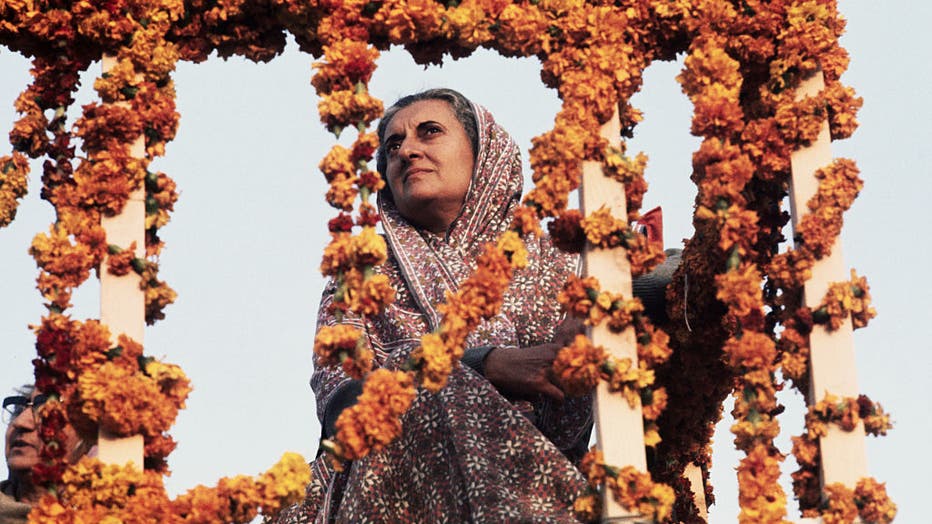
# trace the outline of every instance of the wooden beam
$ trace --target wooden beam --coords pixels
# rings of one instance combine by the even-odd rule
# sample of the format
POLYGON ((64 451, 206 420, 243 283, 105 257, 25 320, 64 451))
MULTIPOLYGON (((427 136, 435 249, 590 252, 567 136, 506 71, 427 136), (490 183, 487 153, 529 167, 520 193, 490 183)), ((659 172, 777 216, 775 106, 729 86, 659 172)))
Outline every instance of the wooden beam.
MULTIPOLYGON (((140 287, 141 277, 133 271, 123 276, 111 275, 107 269, 106 257, 100 267, 100 310, 101 322, 109 328, 114 342, 119 334, 124 334, 140 344, 144 343, 145 313, 144 292, 140 287)), ((136 242, 135 256, 145 258, 145 188, 141 187, 133 192, 121 213, 113 217, 103 217, 101 223, 106 232, 108 244, 113 244, 125 249, 136 242)), ((121 465, 131 462, 140 470, 143 466, 144 450, 143 439, 141 434, 119 439, 102 430, 98 434, 98 458, 105 463, 121 465)), ((145 155, 144 139, 141 135, 132 145, 131 154, 140 159, 145 155)), ((116 63, 115 57, 105 56, 102 61, 102 72, 108 72, 116 63)))
POLYGON ((684 477, 689 481, 693 497, 693 502, 697 508, 699 517, 708 522, 708 509, 705 494, 705 484, 702 469, 691 462, 687 466, 684 472, 684 477))
MULTIPOLYGON (((811 377, 810 390, 812 402, 819 402, 828 393, 842 397, 856 397, 859 393, 857 383, 852 327, 849 317, 838 330, 830 332, 821 325, 814 326, 810 338, 810 371, 811 377)), ((846 432, 830 423, 828 435, 820 440, 823 485, 839 482, 852 489, 858 480, 867 475, 865 436, 862 422, 852 432, 846 432)), ((790 200, 794 229, 808 209, 807 202, 817 193, 818 181, 814 175, 815 171, 830 164, 832 160, 829 126, 826 119, 816 141, 811 146, 799 149, 791 155, 792 180, 790 200)), ((815 263, 811 279, 804 284, 804 305, 814 308, 818 306, 833 282, 848 281, 850 276, 842 255, 840 242, 837 238, 830 255, 815 263)), ((820 72, 802 83, 796 93, 797 99, 818 94, 824 87, 824 75, 820 72)))
MULTIPOLYGON (((597 442, 607 464, 618 467, 633 466, 641 471, 647 471, 643 433, 643 422, 640 401, 632 408, 620 394, 611 394, 603 381, 597 388, 594 402, 597 442)), ((632 298, 632 280, 629 262, 624 248, 608 249, 587 249, 583 255, 584 275, 597 277, 603 289, 622 294, 626 298, 632 298)), ((584 162, 581 189, 581 209, 584 214, 589 214, 604 205, 609 208, 614 216, 624 218, 627 214, 624 186, 604 176, 600 162, 584 162)), ((636 339, 633 326, 619 334, 612 333, 604 323, 587 331, 594 344, 603 346, 617 358, 630 358, 636 365, 637 359, 636 339)), ((629 512, 618 504, 610 494, 603 494, 603 521, 614 522, 641 522, 640 514, 629 512)), ((620 140, 620 126, 617 108, 612 120, 601 127, 600 134, 617 148, 620 140)))

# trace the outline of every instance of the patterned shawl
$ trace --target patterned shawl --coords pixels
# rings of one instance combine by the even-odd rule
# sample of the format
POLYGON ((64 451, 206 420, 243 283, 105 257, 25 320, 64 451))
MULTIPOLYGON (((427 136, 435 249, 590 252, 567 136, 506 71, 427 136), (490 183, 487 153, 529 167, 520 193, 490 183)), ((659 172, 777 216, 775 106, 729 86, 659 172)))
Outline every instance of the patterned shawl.
MULTIPOLYGON (((569 449, 584 435, 591 420, 590 399, 571 399, 559 405, 543 400, 533 403, 514 403, 503 397, 486 379, 467 367, 456 366, 445 389, 435 395, 421 390, 403 420, 403 435, 384 450, 352 463, 343 473, 335 473, 324 458, 313 463, 314 475, 304 502, 282 513, 281 522, 575 522, 571 504, 585 487, 585 480, 560 450, 569 449)), ((518 147, 483 107, 474 106, 480 137, 476 166, 462 210, 445 237, 417 230, 402 217, 389 199, 380 199, 379 205, 389 247, 389 259, 379 270, 388 276, 396 291, 396 301, 381 315, 363 320, 344 317, 342 321, 363 328, 375 354, 376 365, 394 369, 404 362, 422 335, 440 325, 436 306, 471 273, 483 245, 496 239, 508 226, 520 196, 522 178, 518 147)), ((486 345, 526 347, 550 341, 563 315, 555 298, 565 278, 576 269, 576 258, 555 250, 545 238, 529 243, 529 267, 518 271, 508 289, 501 314, 479 326, 467 339, 467 347, 486 345)), ((311 382, 317 398, 319 416, 322 421, 330 400, 350 381, 338 366, 316 367, 311 382)), ((332 325, 337 321, 329 311, 335 289, 332 282, 324 292, 317 325, 332 325)))

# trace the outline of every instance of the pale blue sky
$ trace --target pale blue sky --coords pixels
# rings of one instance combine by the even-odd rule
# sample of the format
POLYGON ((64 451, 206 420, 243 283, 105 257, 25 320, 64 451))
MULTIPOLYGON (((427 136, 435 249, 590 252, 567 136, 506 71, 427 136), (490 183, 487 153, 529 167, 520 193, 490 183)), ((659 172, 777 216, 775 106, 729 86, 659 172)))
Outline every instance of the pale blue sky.
MULTIPOLYGON (((292 46, 270 64, 255 64, 239 59, 180 65, 175 75, 181 124, 177 137, 154 166, 174 177, 182 194, 171 222, 163 231, 162 276, 180 293, 177 302, 166 310, 167 318, 146 331, 146 352, 183 366, 196 388, 172 433, 181 444, 169 460, 173 473, 166 483, 173 494, 200 483, 211 485, 221 476, 264 471, 287 449, 313 457, 319 431, 308 381, 317 306, 323 282, 317 269, 326 238, 326 222, 335 212, 324 204, 325 181, 315 166, 335 140, 319 124, 311 78, 311 59, 292 46)), ((931 323, 932 286, 927 275, 932 184, 932 92, 932 42, 925 33, 932 11, 927 3, 902 1, 841 3, 850 25, 843 41, 853 59, 845 80, 866 100, 855 137, 833 145, 834 154, 856 159, 866 186, 847 218, 842 244, 847 264, 869 278, 879 316, 855 336, 860 389, 891 412, 897 427, 886 438, 868 440, 868 467, 900 506, 900 523, 923 522, 931 468, 928 406, 932 364, 926 330, 931 323)), ((531 138, 550 128, 559 103, 554 93, 540 84, 537 60, 504 59, 488 52, 425 71, 399 50, 384 55, 370 87, 385 102, 426 87, 451 86, 488 107, 527 152, 531 138)), ((699 142, 688 134, 691 107, 674 79, 681 65, 663 62, 648 70, 646 86, 634 101, 646 114, 629 149, 650 155, 647 174, 650 187, 643 209, 663 205, 667 246, 690 236, 694 188, 689 180, 690 156, 699 142)), ((53 216, 51 206, 38 198, 41 166, 34 163, 29 192, 13 225, 0 231, 0 348, 0 390, 31 380, 34 339, 26 327, 42 316, 41 300, 34 288, 35 264, 26 251, 33 235, 46 229, 53 216)), ((737 512, 734 450, 725 422, 717 434, 713 476, 718 502, 712 509, 712 522, 734 522, 737 512)), ((15 119, 11 103, 29 80, 27 60, 0 47, 0 130, 6 133, 15 119)), ((802 431, 801 400, 788 393, 780 448, 789 453, 788 436, 802 431)), ((98 317, 97 282, 93 279, 76 293, 74 318, 98 317)), ((98 68, 84 78, 78 104, 95 100, 90 86, 98 68)), ((789 459, 783 468, 786 479, 795 466, 789 459)))

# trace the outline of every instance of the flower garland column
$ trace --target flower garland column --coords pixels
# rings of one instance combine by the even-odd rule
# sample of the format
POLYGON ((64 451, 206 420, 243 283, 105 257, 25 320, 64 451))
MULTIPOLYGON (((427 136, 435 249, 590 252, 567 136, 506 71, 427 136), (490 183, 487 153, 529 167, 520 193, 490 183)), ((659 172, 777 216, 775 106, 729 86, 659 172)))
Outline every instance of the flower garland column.
MULTIPOLYGON (((632 403, 624 396, 611 393, 607 381, 600 381, 594 398, 598 448, 602 451, 605 463, 618 467, 631 466, 642 472, 647 471, 644 437, 644 428, 640 399, 632 403)), ((607 249, 588 244, 582 256, 584 276, 598 278, 603 287, 626 297, 633 296, 631 268, 624 246, 607 249)), ((604 206, 616 217, 627 217, 627 209, 624 186, 603 174, 601 162, 585 161, 583 165, 582 182, 580 188, 580 207, 585 217, 604 206)), ((637 345, 634 326, 630 325, 619 333, 612 332, 605 322, 587 329, 593 345, 605 347, 616 359, 630 359, 632 368, 637 368, 637 345)), ((603 498, 603 519, 625 521, 639 519, 639 514, 626 509, 605 490, 603 498)), ((619 115, 617 109, 611 119, 601 127, 600 134, 613 147, 619 147, 620 131, 619 115)))
MULTIPOLYGON (((145 293, 142 288, 140 275, 133 270, 119 277, 106 269, 99 272, 100 284, 100 321, 109 328, 115 344, 119 334, 124 334, 139 344, 143 343, 145 320, 145 293)), ((120 246, 134 246, 134 256, 139 259, 145 259, 145 221, 146 217, 145 200, 145 188, 141 186, 131 193, 120 214, 110 217, 105 215, 101 216, 101 225, 105 230, 108 244, 120 246)), ((114 437, 101 427, 98 437, 98 458, 105 463, 120 465, 133 462, 138 469, 142 469, 144 453, 143 436, 138 434, 123 438, 114 437)), ((130 153, 133 158, 145 158, 145 140, 141 134, 131 146, 130 153)), ((102 69, 105 74, 113 69, 116 64, 116 57, 103 56, 102 69)), ((108 267, 106 258, 100 267, 108 267)))
MULTIPOLYGON (((844 398, 858 396, 853 339, 853 329, 850 317, 846 315, 838 329, 832 330, 824 324, 814 324, 809 336, 810 352, 810 400, 816 404, 828 394, 844 398)), ((822 486, 839 482, 852 489, 867 473, 865 437, 863 421, 859 421, 854 431, 846 431, 835 424, 828 424, 827 434, 820 439, 822 486)), ((816 171, 832 162, 829 123, 824 119, 818 137, 810 146, 798 149, 791 156, 792 179, 790 197, 794 229, 797 228, 809 201, 818 191, 819 182, 815 175, 816 171)), ((832 282, 846 281, 849 277, 837 238, 830 254, 814 262, 810 279, 804 283, 804 305, 814 310, 818 309, 832 282)), ((825 87, 823 73, 820 71, 808 79, 802 81, 796 92, 797 100, 810 96, 817 96, 825 87)))

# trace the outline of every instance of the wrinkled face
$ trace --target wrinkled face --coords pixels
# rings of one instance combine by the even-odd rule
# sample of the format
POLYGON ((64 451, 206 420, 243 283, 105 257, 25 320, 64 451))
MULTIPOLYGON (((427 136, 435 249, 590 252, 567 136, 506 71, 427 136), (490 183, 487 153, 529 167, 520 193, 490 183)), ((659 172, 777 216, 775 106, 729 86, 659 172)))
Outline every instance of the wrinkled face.
POLYGON ((466 131, 447 102, 440 100, 422 100, 401 109, 391 118, 384 135, 387 158, 386 177, 396 205, 402 216, 416 226, 438 233, 446 232, 459 213, 470 185, 474 164, 474 153, 466 131))
MULTIPOLYGON (((38 431, 39 420, 35 416, 36 411, 31 407, 27 407, 18 415, 12 419, 6 429, 5 437, 5 455, 8 466, 11 471, 21 473, 28 473, 39 461, 39 454, 41 447, 38 431)), ((79 441, 77 434, 71 426, 66 426, 65 431, 65 438, 64 447, 70 452, 76 449, 79 441)), ((34 391, 29 399, 34 400, 38 393, 34 391)))
MULTIPOLYGON (((21 413, 11 420, 6 429, 5 456, 9 468, 14 471, 29 471, 39 460, 40 441, 38 435, 38 422, 34 415, 34 410, 30 407, 26 407, 21 413)), ((38 393, 34 392, 29 398, 34 400, 38 393)))

